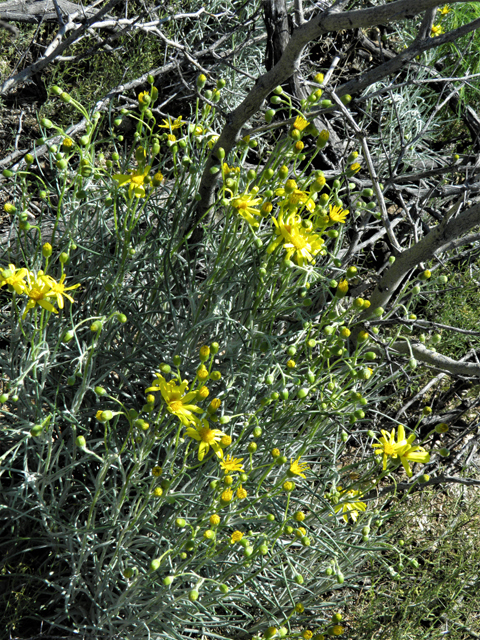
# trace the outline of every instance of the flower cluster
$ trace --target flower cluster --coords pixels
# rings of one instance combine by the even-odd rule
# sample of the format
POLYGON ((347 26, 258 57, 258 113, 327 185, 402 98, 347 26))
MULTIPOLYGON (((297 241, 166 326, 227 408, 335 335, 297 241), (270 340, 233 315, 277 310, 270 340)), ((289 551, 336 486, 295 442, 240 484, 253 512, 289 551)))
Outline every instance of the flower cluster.
POLYGON ((415 434, 411 434, 408 438, 405 438, 405 430, 403 425, 399 425, 397 441, 395 441, 395 429, 392 429, 391 434, 384 430, 381 431, 382 435, 378 443, 372 445, 375 449, 376 455, 383 455, 383 470, 387 469, 388 456, 394 459, 398 458, 402 464, 406 472, 408 477, 412 477, 412 471, 408 462, 428 463, 430 459, 429 453, 422 446, 411 446, 415 438, 415 434))
MULTIPOLYGON (((293 260, 299 267, 315 263, 316 257, 326 253, 324 235, 330 225, 345 224, 349 212, 335 200, 335 204, 329 204, 331 194, 321 193, 326 185, 326 180, 322 173, 317 171, 312 176, 303 178, 300 185, 296 179, 287 177, 290 171, 287 166, 281 166, 276 177, 271 171, 270 177, 274 183, 271 188, 261 192, 259 186, 249 187, 251 181, 256 179, 255 172, 248 172, 247 177, 249 181, 243 191, 239 190, 240 176, 236 175, 239 169, 231 169, 223 162, 222 175, 224 183, 224 193, 229 196, 222 201, 229 206, 255 230, 259 229, 263 218, 270 218, 273 235, 267 246, 267 253, 272 253, 281 247, 285 252, 284 257, 286 261, 293 260)), ((310 131, 310 123, 300 114, 295 120, 289 135, 296 141, 295 145, 303 145, 300 139, 303 134, 310 131)), ((356 163, 352 175, 360 168, 360 164, 356 163)), ((337 236, 328 234, 331 238, 337 236)))
POLYGON ((73 298, 66 292, 77 288, 81 285, 77 284, 68 287, 64 285, 65 273, 58 282, 51 276, 46 274, 41 270, 36 273, 25 268, 18 268, 13 264, 9 264, 7 269, 0 269, 0 288, 6 285, 10 291, 14 292, 19 295, 25 295, 28 299, 22 318, 25 318, 29 311, 39 306, 50 312, 58 313, 58 309, 52 303, 56 302, 59 308, 63 310, 64 304, 64 298, 66 298, 72 303, 74 302, 73 298))

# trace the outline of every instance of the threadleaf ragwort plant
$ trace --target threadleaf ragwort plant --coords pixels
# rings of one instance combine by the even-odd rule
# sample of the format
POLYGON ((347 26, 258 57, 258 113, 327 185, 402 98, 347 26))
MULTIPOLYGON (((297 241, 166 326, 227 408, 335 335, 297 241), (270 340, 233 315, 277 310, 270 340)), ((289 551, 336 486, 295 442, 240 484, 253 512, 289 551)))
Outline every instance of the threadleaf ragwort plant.
MULTIPOLYGON (((158 96, 154 86, 138 95, 138 106, 106 121, 97 113, 91 114, 58 87, 54 89, 60 100, 88 119, 87 132, 76 141, 48 120, 41 121, 51 153, 48 173, 32 157, 27 170, 7 173, 15 197, 9 205, 14 222, 1 273, 2 323, 10 345, 2 353, 2 489, 10 523, 2 537, 3 569, 15 585, 16 576, 29 576, 23 603, 12 609, 11 625, 23 620, 98 638, 190 637, 228 637, 245 632, 259 638, 340 635, 345 631, 334 608, 344 601, 343 586, 356 586, 368 571, 368 557, 383 562, 382 551, 404 555, 377 530, 390 513, 365 497, 391 472, 429 461, 429 452, 393 420, 379 441, 369 425, 380 417, 375 405, 385 387, 404 374, 379 358, 374 340, 391 313, 347 292, 362 274, 356 267, 342 268, 341 251, 349 220, 374 216, 373 190, 357 188, 353 178, 361 167, 359 153, 351 150, 334 180, 311 168, 313 158, 328 142, 328 135, 311 125, 308 108, 320 102, 322 89, 316 89, 299 113, 279 87, 274 104, 289 116, 289 131, 256 169, 244 169, 249 150, 259 143, 255 138, 241 140, 228 162, 220 150, 213 171, 222 176, 213 220, 204 226, 203 242, 192 250, 188 220, 196 201, 201 170, 217 139, 215 105, 221 98, 222 80, 213 91, 205 89, 202 75, 197 85, 209 102, 187 117, 176 114, 157 125, 151 110, 158 96), (115 131, 124 117, 136 124, 131 146, 115 131), (27 210, 38 201, 40 216, 31 225, 27 210), (366 311, 371 322, 367 331, 359 319, 366 311), (346 210, 341 194, 349 194, 350 209, 346 210)), ((397 302, 407 313, 422 285, 407 283, 397 302)), ((392 341, 409 329, 398 327, 392 341)))

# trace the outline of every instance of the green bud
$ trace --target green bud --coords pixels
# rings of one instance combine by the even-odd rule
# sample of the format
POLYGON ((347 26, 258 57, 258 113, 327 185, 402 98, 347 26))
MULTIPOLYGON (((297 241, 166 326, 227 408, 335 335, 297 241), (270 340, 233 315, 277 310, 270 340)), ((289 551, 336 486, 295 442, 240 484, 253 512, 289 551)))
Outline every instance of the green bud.
POLYGON ((85 448, 86 446, 86 440, 84 436, 78 436, 76 439, 76 445, 80 448, 85 448))
POLYGON ((271 123, 276 113, 274 109, 268 109, 265 113, 265 120, 267 123, 271 123))
POLYGON ((158 570, 161 564, 161 559, 159 558, 152 560, 150 564, 150 569, 152 572, 158 570))
POLYGON ((71 330, 69 330, 65 332, 62 339, 62 342, 67 343, 72 340, 74 336, 74 332, 71 330))
POLYGON ((31 436, 35 437, 39 437, 43 432, 43 426, 42 424, 38 424, 33 426, 30 432, 31 436))

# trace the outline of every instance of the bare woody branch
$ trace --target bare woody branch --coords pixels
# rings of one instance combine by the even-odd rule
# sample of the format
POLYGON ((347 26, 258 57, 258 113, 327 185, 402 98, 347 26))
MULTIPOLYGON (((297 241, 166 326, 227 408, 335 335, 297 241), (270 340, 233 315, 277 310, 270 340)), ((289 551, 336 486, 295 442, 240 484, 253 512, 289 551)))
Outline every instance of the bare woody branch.
MULTIPOLYGON (((294 31, 279 62, 267 73, 259 77, 255 85, 240 105, 228 116, 226 124, 206 165, 199 190, 201 197, 192 226, 205 214, 213 203, 213 194, 217 178, 210 170, 216 162, 216 151, 222 147, 226 154, 233 148, 243 126, 260 108, 263 102, 275 87, 285 82, 294 72, 304 47, 309 42, 328 32, 367 27, 405 19, 435 8, 439 4, 437 0, 398 0, 381 6, 362 10, 340 13, 333 7, 317 15, 294 31)), ((391 73, 396 71, 421 52, 453 40, 461 34, 459 29, 434 39, 417 40, 410 49, 372 71, 355 87, 348 82, 338 92, 339 96, 357 91, 391 73)), ((461 28, 463 33, 466 27, 470 31, 480 27, 480 19, 461 28)))

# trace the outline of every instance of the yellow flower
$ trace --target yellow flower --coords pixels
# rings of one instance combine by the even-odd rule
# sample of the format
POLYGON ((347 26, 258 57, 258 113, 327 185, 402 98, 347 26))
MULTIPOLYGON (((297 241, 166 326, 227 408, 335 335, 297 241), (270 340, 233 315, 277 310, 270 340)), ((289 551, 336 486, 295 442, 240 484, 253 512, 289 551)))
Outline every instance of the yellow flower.
POLYGON ((221 501, 227 503, 231 502, 231 501, 233 497, 233 491, 229 488, 228 487, 221 495, 221 501))
POLYGON ((437 10, 442 16, 447 14, 452 10, 447 6, 449 5, 445 5, 442 9, 438 8, 437 10))
POLYGON ((50 286, 50 290, 47 295, 50 297, 56 297, 57 303, 59 308, 62 309, 64 308, 64 303, 63 296, 65 296, 72 304, 74 301, 70 294, 65 293, 66 291, 71 290, 78 288, 81 284, 76 284, 69 287, 65 287, 64 282, 66 276, 63 274, 59 282, 56 282, 55 279, 48 275, 43 275, 39 278, 43 280, 50 286))
POLYGON ((210 149, 214 149, 213 148, 217 142, 220 136, 216 135, 211 135, 207 143, 210 149))
POLYGON ((365 511, 366 507, 365 503, 354 499, 355 497, 361 495, 360 491, 356 490, 342 490, 342 487, 338 486, 337 489, 341 494, 340 501, 334 507, 335 514, 336 513, 343 509, 343 518, 347 523, 349 514, 354 522, 356 522, 360 511, 365 511))
POLYGON ((422 446, 411 446, 415 438, 415 434, 411 434, 406 440, 405 435, 405 430, 403 425, 399 425, 398 430, 398 438, 395 442, 395 429, 393 429, 389 435, 386 430, 381 430, 382 436, 379 440, 380 444, 371 445, 376 449, 375 454, 383 454, 383 469, 386 470, 387 466, 388 457, 399 458, 409 478, 413 475, 408 461, 423 463, 429 462, 430 456, 422 446))
POLYGON ((161 128, 164 128, 169 129, 172 131, 179 128, 183 125, 182 120, 182 116, 179 116, 179 117, 172 121, 172 120, 169 116, 167 119, 163 119, 163 124, 157 125, 161 128))
POLYGON ((309 123, 306 119, 301 116, 297 116, 293 124, 293 129, 295 129, 299 131, 303 131, 309 124, 309 123))
POLYGON ((218 526, 220 523, 221 519, 219 515, 217 514, 212 514, 209 519, 210 524, 213 526, 218 526))
POLYGON ((329 139, 329 132, 326 130, 322 130, 319 135, 318 138, 323 142, 327 142, 329 139))
POLYGON ((277 236, 270 244, 267 248, 267 253, 272 253, 283 241, 283 247, 286 251, 288 260, 292 257, 299 266, 303 266, 308 262, 314 262, 314 256, 321 251, 324 241, 319 235, 312 233, 305 228, 301 226, 301 219, 297 216, 291 214, 284 223, 283 212, 281 211, 277 220, 273 219, 277 236))
POLYGON ((262 198, 256 198, 248 193, 246 193, 230 200, 230 204, 236 209, 238 214, 248 222, 253 227, 258 227, 259 223, 254 217, 254 215, 260 216, 261 214, 259 210, 254 207, 258 206, 262 202, 262 198))
POLYGON ((304 612, 304 605, 301 603, 297 603, 295 606, 295 611, 300 614, 304 612))
POLYGON ((282 196, 286 195, 285 199, 279 203, 280 207, 285 207, 289 209, 297 208, 301 205, 305 206, 311 214, 315 209, 315 204, 314 197, 317 198, 314 192, 311 193, 294 187, 294 190, 288 193, 284 188, 280 188, 275 191, 276 196, 282 196))
POLYGON ((221 439, 221 446, 224 447, 229 446, 232 442, 232 440, 231 436, 227 435, 224 435, 221 439))
POLYGON ((345 278, 344 280, 340 281, 337 287, 337 295, 342 296, 346 295, 348 291, 348 282, 345 278))
POLYGON ((199 351, 201 361, 204 362, 209 358, 210 352, 210 347, 206 345, 205 345, 201 347, 199 351))
POLYGON ((162 467, 158 466, 156 466, 152 468, 152 475, 155 477, 159 477, 162 473, 162 467))
POLYGON ((242 532, 237 530, 238 531, 234 531, 231 536, 231 543, 233 544, 240 541, 243 537, 243 533, 242 532))
POLYGON ((237 490, 236 494, 238 499, 242 500, 246 498, 247 496, 247 492, 240 484, 240 486, 237 490))
POLYGON ((38 305, 49 312, 58 313, 58 311, 47 299, 51 293, 51 286, 44 280, 43 280, 41 275, 34 276, 30 273, 27 275, 28 281, 28 285, 24 292, 29 298, 29 300, 27 304, 22 318, 25 318, 29 310, 34 308, 38 305), (34 280, 30 279, 32 275, 34 280))
POLYGON ((296 367, 296 362, 292 359, 291 359, 287 361, 287 368, 292 369, 296 367))
POLYGON ((210 402, 209 407, 209 411, 213 413, 214 412, 218 410, 221 405, 221 401, 219 398, 215 398, 210 402))
POLYGON ((203 381, 207 380, 209 376, 208 369, 202 364, 197 370, 197 375, 200 380, 203 381))
POLYGON ((338 636, 343 634, 344 632, 344 628, 340 625, 334 625, 331 630, 333 634, 333 635, 338 636))
POLYGON ((200 424, 196 424, 195 427, 188 427, 185 434, 199 442, 198 456, 198 460, 202 461, 205 455, 211 447, 218 458, 223 458, 223 451, 218 443, 225 434, 220 429, 211 429, 206 420, 202 420, 200 424))
POLYGON ((10 286, 19 294, 25 293, 28 287, 24 280, 29 275, 29 271, 25 268, 17 269, 14 264, 9 264, 7 269, 0 269, 0 288, 6 285, 10 286))
POLYGON ((240 168, 238 167, 229 167, 227 163, 223 163, 222 168, 222 172, 224 176, 228 176, 231 173, 240 173, 240 168))
POLYGON ((349 210, 344 210, 339 206, 335 206, 329 205, 329 218, 332 223, 339 223, 344 224, 346 220, 346 216, 349 214, 349 210))
POLYGON ((139 104, 141 107, 149 105, 151 100, 148 91, 143 91, 145 92, 141 92, 138 96, 138 100, 139 104))
POLYGON ((221 468, 223 469, 226 474, 238 471, 244 471, 242 463, 243 459, 238 459, 227 455, 220 463, 221 468))
POLYGON ((209 394, 209 390, 206 386, 202 386, 197 392, 197 398, 200 399, 198 400, 207 398, 209 394))
POLYGON ((295 460, 291 460, 290 468, 288 474, 297 475, 305 479, 306 477, 304 473, 310 467, 306 464, 308 463, 300 462, 300 457, 295 460))
POLYGON ((442 34, 443 33, 443 29, 441 25, 433 25, 431 29, 431 36, 434 37, 435 37, 442 34))
POLYGON ((158 173, 155 173, 152 180, 152 184, 154 187, 158 187, 164 181, 164 177, 162 173, 160 172, 156 172, 158 173))
POLYGON ((311 640, 311 639, 313 636, 313 632, 310 630, 305 630, 302 635, 305 640, 311 640))
POLYGON ((67 137, 63 139, 62 143, 62 147, 67 151, 71 149, 74 143, 72 139, 67 137))
POLYGON ((128 195, 130 199, 134 195, 137 197, 145 197, 145 186, 144 188, 145 179, 149 173, 151 166, 147 165, 143 171, 139 170, 135 171, 128 175, 118 174, 112 175, 113 179, 117 181, 119 187, 129 184, 130 185, 128 195))
POLYGON ((150 387, 145 392, 156 392, 160 391, 167 406, 167 410, 178 417, 182 424, 186 426, 190 424, 198 424, 199 420, 193 413, 200 413, 203 411, 197 406, 190 403, 196 398, 197 392, 193 391, 186 393, 187 386, 187 382, 185 381, 178 385, 173 381, 167 382, 161 374, 157 372, 156 378, 150 387))

